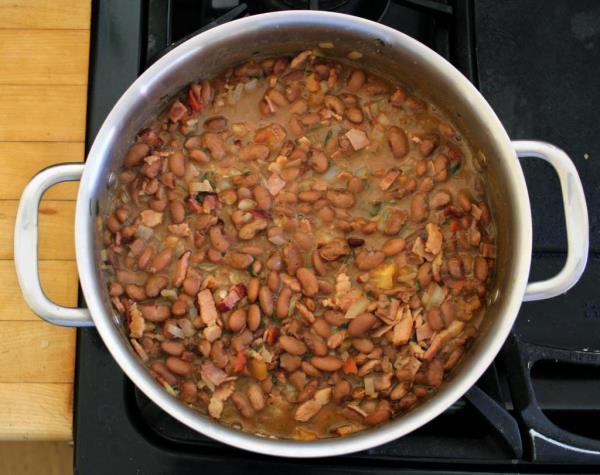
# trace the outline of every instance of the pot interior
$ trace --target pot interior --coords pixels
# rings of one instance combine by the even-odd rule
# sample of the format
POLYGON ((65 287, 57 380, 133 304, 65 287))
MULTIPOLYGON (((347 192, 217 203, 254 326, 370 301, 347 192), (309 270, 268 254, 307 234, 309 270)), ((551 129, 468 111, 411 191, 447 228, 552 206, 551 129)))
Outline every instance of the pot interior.
MULTIPOLYGON (((400 435, 426 422, 463 394, 474 381, 468 380, 467 375, 473 372, 480 374, 497 352, 515 318, 523 293, 528 271, 531 233, 528 199, 521 172, 504 130, 487 104, 479 95, 451 66, 430 50, 397 32, 377 24, 344 15, 289 12, 281 14, 261 15, 225 25, 193 38, 159 60, 127 91, 107 119, 89 155, 78 201, 78 226, 86 228, 84 242, 78 243, 78 258, 86 300, 101 334, 116 358, 127 373, 145 371, 131 349, 120 319, 112 309, 99 267, 101 244, 94 214, 105 216, 108 209, 108 195, 114 181, 114 171, 119 168, 125 152, 138 132, 159 112, 182 87, 201 78, 211 78, 226 68, 255 57, 290 54, 306 49, 319 48, 319 43, 332 43, 335 47, 321 50, 325 56, 342 59, 354 50, 363 54, 362 58, 353 62, 359 66, 401 83, 444 110, 472 146, 483 166, 497 231, 497 256, 496 273, 489 299, 490 303, 479 334, 471 349, 455 369, 454 376, 435 396, 409 413, 384 426, 396 426, 395 436, 400 435), (410 421, 402 431, 398 428, 405 418, 410 421), (116 353, 114 345, 122 347, 116 353), (125 365, 123 358, 131 359, 125 365)), ((373 436, 370 446, 386 441, 373 436)), ((386 431, 380 428, 366 433, 386 431)), ((354 449, 364 448, 364 441, 354 449)), ((232 430, 221 429, 219 435, 232 430)), ((173 399, 172 404, 184 406, 173 399)), ((336 453, 353 451, 339 449, 336 453)), ((156 384, 157 391, 165 391, 156 384)), ((180 406, 179 411, 190 410, 180 406)))

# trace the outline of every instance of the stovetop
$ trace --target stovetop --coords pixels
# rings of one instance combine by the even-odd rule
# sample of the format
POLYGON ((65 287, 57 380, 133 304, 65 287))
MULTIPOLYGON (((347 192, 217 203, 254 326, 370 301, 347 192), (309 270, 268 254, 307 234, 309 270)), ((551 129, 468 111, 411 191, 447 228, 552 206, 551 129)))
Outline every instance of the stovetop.
MULTIPOLYGON (((600 236, 597 209, 600 199, 600 135, 595 131, 599 122, 600 90, 597 86, 600 67, 600 5, 597 1, 494 0, 298 0, 306 8, 327 8, 363 16, 397 29, 421 41, 451 61, 482 91, 513 139, 544 139, 568 151, 583 181, 590 212, 590 253, 588 266, 580 282, 565 295, 550 300, 523 304, 513 332, 500 354, 477 384, 459 401, 429 424, 398 440, 358 454, 318 460, 289 460, 246 453, 210 440, 177 422, 148 400, 121 372, 94 329, 78 330, 75 419, 75 472, 80 474, 131 473, 157 474, 198 472, 237 473, 248 471, 303 473, 430 473, 597 472, 600 464, 600 305, 596 284, 600 281, 600 236)), ((108 112, 125 89, 175 42, 201 29, 241 16, 293 5, 296 0, 258 0, 245 3, 234 0, 100 0, 93 3, 87 138, 88 149, 108 112)), ((560 270, 565 257, 566 242, 560 190, 554 171, 542 160, 521 161, 528 185, 534 224, 534 250, 531 279, 547 278, 560 270)))

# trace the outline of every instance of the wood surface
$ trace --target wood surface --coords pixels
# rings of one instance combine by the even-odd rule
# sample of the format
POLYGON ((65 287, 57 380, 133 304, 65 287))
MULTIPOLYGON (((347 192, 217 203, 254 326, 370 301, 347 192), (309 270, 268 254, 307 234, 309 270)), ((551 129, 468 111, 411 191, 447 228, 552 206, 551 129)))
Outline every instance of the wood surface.
MULTIPOLYGON (((84 148, 89 50, 91 2, 87 0, 0 0, 0 233, 0 378, 0 440, 72 440, 73 384, 75 353, 75 330, 53 326, 42 321, 31 312, 21 297, 12 260, 14 221, 20 195, 27 182, 38 171, 55 163, 83 161, 84 148)), ((73 223, 77 184, 65 183, 54 187, 46 193, 40 206, 39 267, 40 277, 46 294, 60 305, 75 306, 77 302, 77 276, 73 243, 73 223)), ((4 474, 10 465, 11 461, 0 461, 0 471, 4 474)), ((5 446, 1 446, 0 454, 8 453, 5 446)), ((56 473, 49 470, 35 473, 56 473)))

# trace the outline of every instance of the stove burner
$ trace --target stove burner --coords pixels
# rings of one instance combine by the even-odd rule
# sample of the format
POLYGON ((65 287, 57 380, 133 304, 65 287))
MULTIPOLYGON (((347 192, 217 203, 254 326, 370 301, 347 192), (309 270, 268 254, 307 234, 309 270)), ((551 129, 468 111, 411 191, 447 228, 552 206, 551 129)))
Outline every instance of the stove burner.
MULTIPOLYGON (((322 10, 355 15, 375 21, 380 21, 386 13, 390 4, 390 0, 263 0, 263 11, 299 9, 322 10)), ((254 2, 249 2, 250 6, 254 2)))

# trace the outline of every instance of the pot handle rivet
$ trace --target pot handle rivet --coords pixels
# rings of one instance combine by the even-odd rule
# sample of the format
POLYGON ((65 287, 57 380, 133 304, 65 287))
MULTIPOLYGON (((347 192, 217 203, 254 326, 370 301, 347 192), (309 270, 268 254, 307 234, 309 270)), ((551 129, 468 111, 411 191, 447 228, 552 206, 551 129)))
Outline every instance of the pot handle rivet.
POLYGON ((58 183, 66 181, 79 181, 83 173, 84 163, 66 163, 46 168, 35 175, 25 188, 21 197, 16 217, 14 237, 14 260, 19 284, 25 300, 32 310, 39 316, 50 323, 63 326, 74 326, 79 327, 94 326, 88 309, 63 307, 49 300, 42 289, 39 277, 38 264, 38 213, 40 200, 44 192, 50 187, 58 183))

